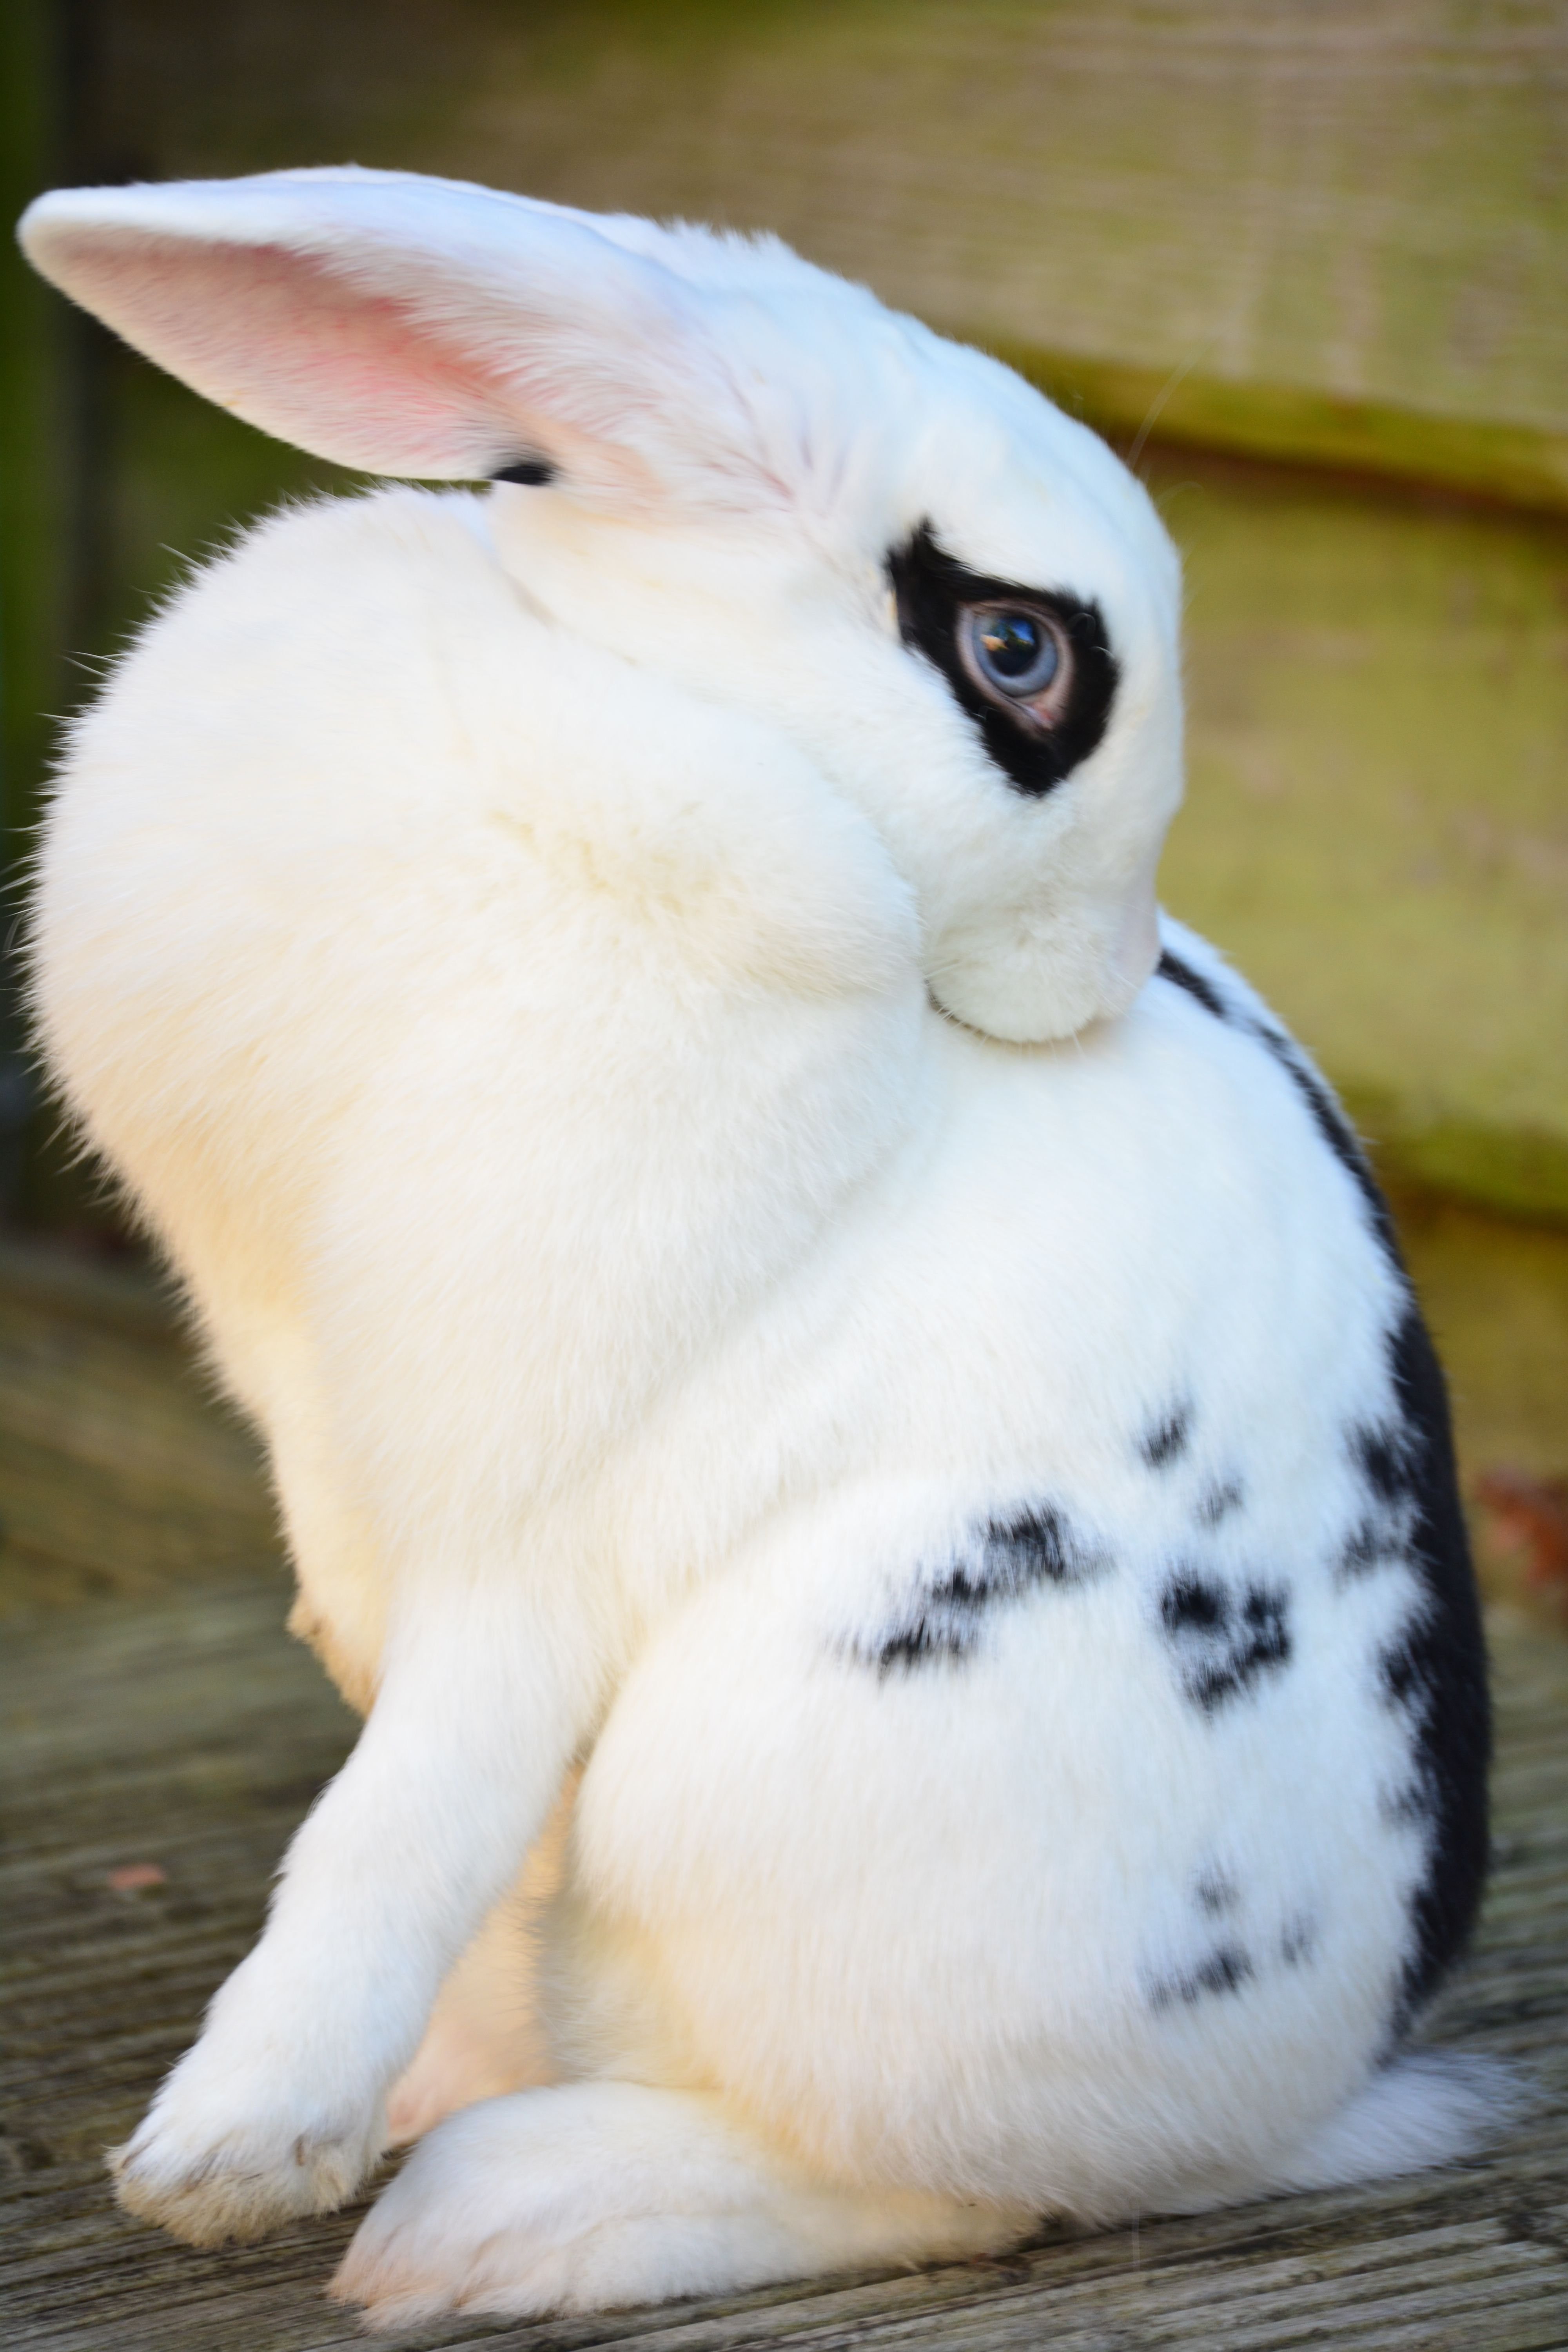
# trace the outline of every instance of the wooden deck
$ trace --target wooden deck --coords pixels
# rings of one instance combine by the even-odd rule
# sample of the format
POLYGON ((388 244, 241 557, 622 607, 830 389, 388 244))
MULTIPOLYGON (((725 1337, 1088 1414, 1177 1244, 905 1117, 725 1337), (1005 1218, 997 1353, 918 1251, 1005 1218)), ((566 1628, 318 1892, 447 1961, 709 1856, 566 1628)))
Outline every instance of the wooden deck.
MULTIPOLYGON (((320 2352, 365 2340, 320 2291, 356 2221, 353 2212, 285 2231, 257 2248, 198 2253, 128 2221, 110 2201, 100 2151, 132 2128, 159 2076, 191 2038, 206 1998, 257 1932, 271 1869, 312 1794, 345 1752, 353 1727, 311 1660, 281 1633, 288 1591, 246 1441, 205 1406, 153 1289, 133 1273, 105 1276, 0 1252, 0 1590, 7 1848, 0 1877, 5 2013, 0 2079, 0 2345, 79 2352, 320 2352)), ((1504 1610, 1491 1625, 1502 1735, 1496 1786, 1497 1864, 1479 1949, 1430 2028, 1436 2037, 1515 2058, 1542 2092, 1531 2117, 1489 2156, 1449 2172, 1082 2238, 1050 2232, 1014 2259, 754 2294, 738 2301, 521 2326, 466 2322, 392 2339, 407 2346, 587 2347, 714 2352, 724 2347, 1052 2346, 1065 2352, 1147 2352, 1165 2346, 1399 2347, 1399 2352, 1546 2352, 1568 2340, 1568 1643, 1504 1610)))

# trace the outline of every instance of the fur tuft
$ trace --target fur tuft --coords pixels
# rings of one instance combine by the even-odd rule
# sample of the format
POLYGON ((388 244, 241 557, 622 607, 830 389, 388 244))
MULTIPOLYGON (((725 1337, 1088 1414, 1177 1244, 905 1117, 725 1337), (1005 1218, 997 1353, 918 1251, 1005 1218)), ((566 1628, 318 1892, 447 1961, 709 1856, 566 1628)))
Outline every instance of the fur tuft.
POLYGON ((1377 2071, 1361 2092, 1314 2134, 1277 2174, 1271 2187, 1298 2190, 1329 2189, 1457 2162, 1481 2150, 1525 2116, 1536 2101, 1530 2085, 1501 2063, 1475 2054, 1425 2049, 1403 2053, 1377 2071))

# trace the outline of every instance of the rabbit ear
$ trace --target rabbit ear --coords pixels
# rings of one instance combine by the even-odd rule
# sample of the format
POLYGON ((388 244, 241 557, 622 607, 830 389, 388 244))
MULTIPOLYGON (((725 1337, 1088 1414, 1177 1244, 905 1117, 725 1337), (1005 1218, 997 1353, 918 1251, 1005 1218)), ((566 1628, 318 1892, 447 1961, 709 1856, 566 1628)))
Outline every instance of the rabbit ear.
POLYGON ((634 497, 697 491, 705 503, 752 505, 784 492, 761 458, 752 421, 724 363, 701 292, 652 255, 630 249, 581 216, 536 202, 417 175, 344 170, 275 173, 240 180, 53 192, 23 216, 20 242, 37 269, 140 350, 214 401, 268 432, 344 466, 427 478, 472 478, 543 459, 579 489, 634 497))

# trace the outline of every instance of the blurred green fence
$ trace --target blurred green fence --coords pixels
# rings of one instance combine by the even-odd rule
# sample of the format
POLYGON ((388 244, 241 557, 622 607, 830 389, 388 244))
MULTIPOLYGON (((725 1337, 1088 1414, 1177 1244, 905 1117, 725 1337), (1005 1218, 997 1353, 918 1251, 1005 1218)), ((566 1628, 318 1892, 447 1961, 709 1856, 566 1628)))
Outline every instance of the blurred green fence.
MULTIPOLYGON (((1134 453, 1188 556, 1193 787, 1164 872, 1166 901, 1231 950, 1324 1060, 1394 1171, 1521 1213, 1568 1219, 1568 9, 1535 0, 9 0, 0 14, 5 181, 14 213, 36 187, 64 180, 215 173, 338 159, 444 172, 577 203, 769 227, 939 326, 1002 351, 1134 453)), ((47 730, 181 562, 285 489, 330 478, 162 379, 58 305, 7 257, 0 289, 0 538, 7 809, 13 865, 35 808, 47 730)), ((37 1118, 22 1161, 0 1180, 33 1219, 81 1213, 37 1118)), ((0 1125, 20 1102, 0 1085, 0 1125)))

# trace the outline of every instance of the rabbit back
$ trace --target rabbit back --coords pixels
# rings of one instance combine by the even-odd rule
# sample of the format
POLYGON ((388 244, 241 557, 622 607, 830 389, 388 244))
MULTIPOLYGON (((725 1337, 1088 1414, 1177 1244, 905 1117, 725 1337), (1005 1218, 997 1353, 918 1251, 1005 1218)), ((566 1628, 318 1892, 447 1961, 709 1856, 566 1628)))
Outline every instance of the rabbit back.
MULTIPOLYGON (((1442 2095, 1415 2079, 1393 2137, 1340 2130, 1328 2171, 1308 2154, 1366 2089, 1469 1927, 1485 1853, 1486 1691, 1439 1391, 1420 1393, 1426 1339, 1365 1187, 1322 1136, 1321 1080, 1256 1034, 1264 1012, 1200 943, 1169 926, 1166 977, 1117 1033, 1030 1058, 948 1037, 950 1093, 918 1197, 856 1234, 852 1337, 773 1408, 818 1413, 814 1481, 662 1629, 629 1673, 579 1794, 574 1877, 555 1921, 561 2034, 573 2066, 713 2082, 835 2175, 1109 2218, 1434 2158, 1442 2095)), ((739 1426, 751 1402, 733 1377, 727 1399, 739 1426)))

